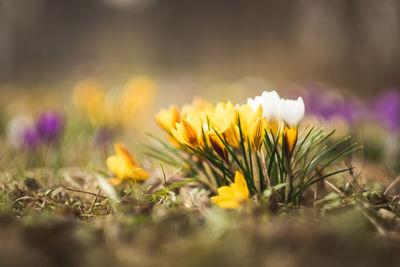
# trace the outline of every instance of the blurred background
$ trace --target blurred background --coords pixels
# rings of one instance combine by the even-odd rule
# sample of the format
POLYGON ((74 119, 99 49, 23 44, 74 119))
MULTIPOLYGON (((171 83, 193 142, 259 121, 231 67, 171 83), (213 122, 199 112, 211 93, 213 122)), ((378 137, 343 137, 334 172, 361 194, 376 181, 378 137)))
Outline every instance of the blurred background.
POLYGON ((309 0, 289 1, 223 0, 219 1, 209 0, 195 1, 173 0, 0 0, 0 80, 2 84, 9 83, 27 84, 31 87, 47 84, 54 89, 62 85, 68 86, 81 77, 99 77, 106 79, 125 80, 136 72, 159 77, 172 77, 190 74, 201 80, 227 82, 249 76, 262 77, 275 84, 284 84, 288 82, 311 82, 321 81, 337 87, 373 95, 377 90, 400 83, 398 72, 400 65, 400 2, 395 0, 347 0, 329 1, 309 0))
MULTIPOLYGON (((400 0, 280 0, 0 0, 0 241, 0 266, 73 266, 117 266, 119 262, 124 265, 145 266, 186 265, 201 262, 208 266, 235 266, 246 259, 249 265, 296 266, 306 260, 308 266, 337 266, 340 261, 348 262, 348 266, 399 266, 391 263, 399 254, 398 239, 395 248, 368 234, 381 224, 390 233, 398 230, 399 218, 398 194, 390 203, 384 191, 399 193, 399 184, 394 183, 400 172, 400 0), (113 142, 123 142, 141 167, 159 180, 167 195, 166 174, 170 179, 182 169, 174 166, 164 169, 159 160, 143 153, 153 141, 146 133, 150 133, 164 140, 168 136, 153 119, 159 110, 174 104, 181 110, 197 96, 193 105, 231 101, 235 104, 243 104, 260 93, 275 90, 284 98, 303 97, 307 114, 299 127, 301 135, 309 125, 335 131, 330 143, 351 135, 348 144, 357 142, 365 147, 339 164, 354 167, 351 177, 367 188, 368 198, 376 211, 362 215, 358 210, 350 211, 349 207, 363 198, 347 201, 348 184, 340 177, 332 182, 347 194, 341 203, 338 196, 316 204, 315 212, 282 210, 282 215, 293 214, 293 218, 265 216, 263 204, 237 217, 214 210, 209 213, 185 208, 171 200, 171 206, 153 195, 147 201, 147 190, 118 189, 120 198, 117 216, 106 219, 103 215, 114 213, 105 200, 99 198, 97 175, 113 178, 106 165, 107 157, 114 154, 113 142), (50 220, 46 216, 53 213, 76 217, 90 223, 50 220), (59 188, 63 184, 97 194, 95 198, 59 188), (321 214, 333 215, 327 221, 318 221, 321 203, 321 214), (346 214, 334 209, 343 204, 346 214), (269 253, 265 263, 256 257, 264 257, 269 253), (31 220, 30 215, 38 215, 38 220, 31 220), (3 210, 12 214, 12 218, 3 214, 3 210), (321 229, 329 229, 327 236, 321 229)), ((177 200, 183 194, 194 203, 204 191, 180 191, 177 200)))

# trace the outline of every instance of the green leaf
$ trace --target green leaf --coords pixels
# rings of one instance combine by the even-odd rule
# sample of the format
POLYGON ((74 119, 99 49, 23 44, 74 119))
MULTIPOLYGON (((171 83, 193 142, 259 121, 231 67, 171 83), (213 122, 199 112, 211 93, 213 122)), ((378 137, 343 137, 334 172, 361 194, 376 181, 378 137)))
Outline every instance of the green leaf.
POLYGON ((274 186, 269 187, 263 192, 264 196, 269 197, 271 196, 274 191, 277 191, 282 188, 285 188, 286 184, 287 183, 282 183, 278 184, 274 186))
POLYGON ((336 171, 330 173, 317 178, 318 179, 311 180, 306 183, 304 187, 306 188, 314 184, 319 181, 334 175, 348 171, 354 168, 352 167, 350 168, 348 168, 336 171))

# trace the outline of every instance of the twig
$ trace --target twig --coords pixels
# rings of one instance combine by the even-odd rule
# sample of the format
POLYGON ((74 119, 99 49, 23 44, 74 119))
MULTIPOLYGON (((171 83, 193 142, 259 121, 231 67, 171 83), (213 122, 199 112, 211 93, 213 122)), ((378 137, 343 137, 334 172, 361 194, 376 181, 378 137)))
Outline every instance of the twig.
POLYGON ((82 193, 90 195, 97 197, 106 198, 108 199, 109 197, 90 192, 77 189, 67 187, 63 185, 60 185, 60 186, 69 191, 80 193, 82 193))
POLYGON ((15 203, 21 200, 34 199, 35 199, 35 198, 28 196, 24 196, 22 197, 21 197, 13 201, 15 202, 12 203, 15 203))
POLYGON ((97 202, 99 195, 101 191, 101 186, 95 198, 92 203, 91 208, 90 207, 89 213, 92 213, 96 202, 97 202))
POLYGON ((392 187, 399 182, 400 182, 400 174, 397 178, 392 181, 383 194, 386 195, 387 195, 387 194, 392 187))
POLYGON ((342 192, 335 186, 326 180, 324 180, 325 183, 337 192, 337 193, 342 194, 342 192))

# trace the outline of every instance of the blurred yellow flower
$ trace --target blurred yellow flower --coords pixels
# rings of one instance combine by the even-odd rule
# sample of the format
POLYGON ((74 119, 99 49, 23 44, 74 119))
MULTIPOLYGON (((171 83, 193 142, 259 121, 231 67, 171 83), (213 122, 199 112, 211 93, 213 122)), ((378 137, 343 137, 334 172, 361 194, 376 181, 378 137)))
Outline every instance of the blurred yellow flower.
POLYGON ((156 85, 150 78, 143 76, 139 76, 127 82, 122 89, 111 90, 107 92, 102 89, 94 80, 83 80, 76 85, 73 91, 73 99, 75 106, 86 114, 93 125, 102 127, 106 126, 117 127, 133 125, 138 119, 138 115, 143 113, 143 110, 150 105, 154 98, 156 85))
POLYGON ((73 101, 77 108, 86 113, 91 123, 96 125, 98 124, 102 125, 107 123, 108 118, 106 116, 104 108, 106 100, 106 94, 101 88, 99 84, 92 80, 87 79, 79 82, 75 87, 73 91, 73 101))
POLYGON ((158 114, 156 114, 155 118, 157 122, 163 129, 169 133, 170 133, 172 129, 176 129, 176 123, 180 123, 180 117, 179 110, 175 105, 171 105, 168 110, 166 109, 161 109, 158 114))
POLYGON ((154 81, 148 77, 144 76, 139 76, 134 78, 127 82, 120 94, 119 99, 114 105, 119 108, 119 112, 118 112, 121 117, 122 123, 126 125, 130 125, 135 119, 135 116, 151 105, 155 97, 156 85, 154 81))
POLYGON ((235 176, 235 181, 229 186, 223 186, 217 189, 218 195, 210 198, 215 203, 220 207, 224 209, 235 209, 244 202, 249 199, 249 193, 248 189, 247 184, 242 174, 238 171, 236 171, 235 176))
POLYGON ((146 171, 139 167, 133 157, 125 147, 121 143, 116 143, 115 146, 116 155, 112 155, 106 159, 106 163, 109 170, 115 174, 116 178, 111 179, 110 182, 111 184, 118 185, 124 180, 131 181, 144 180, 148 179, 150 175, 146 171))

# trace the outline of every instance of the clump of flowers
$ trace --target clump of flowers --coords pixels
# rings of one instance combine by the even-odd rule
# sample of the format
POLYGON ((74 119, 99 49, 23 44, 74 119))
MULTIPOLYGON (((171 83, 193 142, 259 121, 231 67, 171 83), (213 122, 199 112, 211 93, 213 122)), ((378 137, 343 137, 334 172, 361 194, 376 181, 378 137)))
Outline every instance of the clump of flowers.
POLYGON ((148 154, 170 165, 184 168, 188 177, 196 177, 219 196, 211 198, 216 204, 223 208, 235 208, 249 198, 263 196, 267 189, 274 188, 279 188, 280 200, 286 204, 300 205, 304 191, 317 182, 333 175, 350 170, 348 168, 336 170, 333 162, 361 148, 355 144, 348 144, 349 137, 327 146, 326 141, 334 132, 325 133, 322 129, 311 126, 301 127, 300 123, 305 113, 305 105, 301 97, 295 100, 281 98, 276 91, 262 93, 253 99, 249 98, 246 104, 234 105, 230 102, 220 102, 215 107, 205 102, 201 105, 196 102, 179 110, 176 106, 161 110, 156 116, 156 120, 166 132, 170 143, 154 137, 158 142, 162 143, 163 148, 152 147, 148 154))
POLYGON ((12 145, 17 148, 35 149, 42 145, 56 145, 60 141, 64 128, 64 118, 58 112, 47 111, 41 113, 39 117, 34 122, 29 116, 19 115, 14 118, 9 122, 7 131, 9 139, 12 145))

